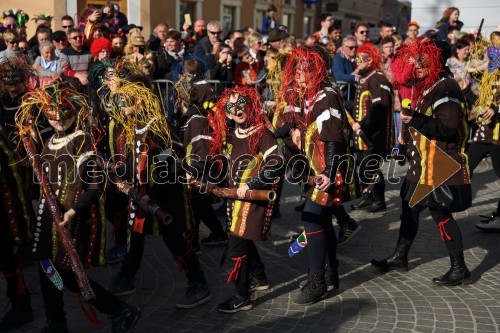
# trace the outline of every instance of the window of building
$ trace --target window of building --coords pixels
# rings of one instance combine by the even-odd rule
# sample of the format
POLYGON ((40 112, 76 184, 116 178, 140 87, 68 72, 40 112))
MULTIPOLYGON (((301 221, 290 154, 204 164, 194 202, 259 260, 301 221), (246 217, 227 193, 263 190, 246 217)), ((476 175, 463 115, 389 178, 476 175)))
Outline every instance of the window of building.
POLYGON ((312 33, 312 21, 313 23, 312 17, 306 16, 304 16, 303 21, 303 32, 304 36, 312 33))
POLYGON ((196 4, 195 2, 185 1, 181 1, 180 4, 180 15, 178 19, 178 22, 182 22, 180 23, 181 25, 184 23, 185 19, 185 14, 190 14, 192 22, 194 24, 193 19, 197 16, 194 14, 196 14, 195 10, 196 4))
POLYGON ((223 31, 226 32, 230 31, 234 29, 234 7, 227 6, 223 6, 223 14, 221 22, 223 31))

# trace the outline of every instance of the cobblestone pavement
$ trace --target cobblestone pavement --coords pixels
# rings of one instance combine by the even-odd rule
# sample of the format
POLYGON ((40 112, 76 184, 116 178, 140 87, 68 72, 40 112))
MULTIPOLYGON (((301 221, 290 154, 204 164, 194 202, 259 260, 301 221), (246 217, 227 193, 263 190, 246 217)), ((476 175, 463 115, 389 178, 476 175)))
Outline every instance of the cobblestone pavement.
MULTIPOLYGON (((497 264, 500 253, 500 234, 483 233, 474 227, 480 213, 485 214, 494 210, 499 197, 500 183, 492 172, 491 161, 487 158, 476 170, 473 187, 474 200, 472 208, 455 216, 463 232, 466 263, 477 280, 474 284, 449 288, 433 286, 431 279, 446 272, 449 266, 445 245, 441 242, 438 229, 426 211, 422 215, 419 233, 410 253, 410 270, 404 273, 396 272, 381 274, 368 263, 374 257, 382 257, 392 253, 398 236, 400 205, 399 185, 387 185, 387 211, 380 213, 352 212, 351 216, 360 222, 362 229, 351 242, 338 250, 341 278, 341 290, 329 294, 325 300, 308 307, 295 306, 291 301, 298 289, 298 283, 305 278, 307 270, 305 252, 291 258, 286 254, 290 236, 300 231, 300 214, 293 209, 300 197, 297 186, 287 185, 282 199, 281 218, 273 220, 272 235, 268 241, 258 244, 272 289, 254 294, 254 310, 230 315, 218 313, 216 305, 232 295, 233 288, 225 283, 230 268, 228 261, 222 269, 218 266, 222 247, 204 247, 200 259, 213 295, 211 302, 192 310, 177 310, 173 304, 184 294, 186 282, 160 238, 151 236, 147 238, 144 260, 136 282, 138 293, 125 299, 142 308, 142 317, 134 332, 366 332, 498 332, 500 323, 500 268, 497 264)), ((103 324, 96 326, 89 324, 81 310, 74 294, 66 291, 65 298, 70 331, 74 333, 110 332, 110 320, 103 315, 99 315, 103 324)), ((41 296, 33 265, 24 268, 32 295, 35 321, 14 332, 39 332, 45 321, 41 296)), ((90 270, 88 274, 106 286, 120 266, 115 264, 90 270)), ((0 290, 5 290, 5 280, 0 278, 0 290)), ((0 310, 7 304, 3 297, 0 301, 0 310)), ((398 167, 395 174, 402 176, 403 168, 398 167)), ((202 228, 202 238, 208 231, 202 228)))

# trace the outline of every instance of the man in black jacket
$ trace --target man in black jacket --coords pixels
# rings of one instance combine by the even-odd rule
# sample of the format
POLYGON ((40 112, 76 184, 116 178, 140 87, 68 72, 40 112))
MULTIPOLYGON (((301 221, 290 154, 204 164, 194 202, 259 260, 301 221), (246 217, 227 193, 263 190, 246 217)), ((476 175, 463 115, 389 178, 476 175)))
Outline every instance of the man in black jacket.
POLYGON ((207 27, 207 36, 201 39, 197 44, 194 50, 195 56, 199 59, 206 59, 207 56, 211 54, 215 54, 216 51, 221 43, 222 43, 221 38, 223 33, 222 28, 220 21, 214 20, 208 22, 207 27))

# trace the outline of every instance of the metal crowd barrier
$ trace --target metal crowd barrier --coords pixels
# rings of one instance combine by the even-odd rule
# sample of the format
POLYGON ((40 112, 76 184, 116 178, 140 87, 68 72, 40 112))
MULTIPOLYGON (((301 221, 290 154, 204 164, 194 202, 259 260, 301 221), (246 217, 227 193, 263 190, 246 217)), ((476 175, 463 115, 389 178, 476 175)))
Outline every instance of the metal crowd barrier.
POLYGON ((344 100, 347 101, 354 99, 354 93, 356 89, 356 85, 354 84, 343 81, 337 81, 337 84, 339 88, 342 92, 346 91, 346 98, 345 96, 344 100))

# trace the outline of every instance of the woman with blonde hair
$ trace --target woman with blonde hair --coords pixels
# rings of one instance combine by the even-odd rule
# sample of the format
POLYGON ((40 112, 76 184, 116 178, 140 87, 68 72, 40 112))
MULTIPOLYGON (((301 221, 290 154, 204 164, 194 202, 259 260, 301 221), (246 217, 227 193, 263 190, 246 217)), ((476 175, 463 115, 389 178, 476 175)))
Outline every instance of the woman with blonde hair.
POLYGON ((3 33, 3 38, 7 46, 5 50, 0 52, 0 61, 2 61, 9 57, 14 57, 16 58, 21 57, 25 58, 23 53, 19 48, 20 37, 19 36, 16 30, 7 30, 7 31, 3 33))

